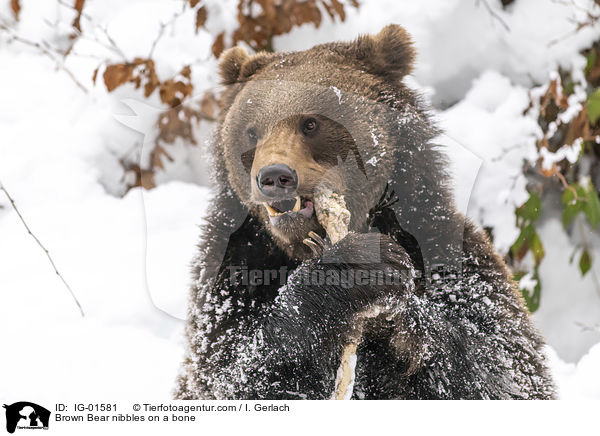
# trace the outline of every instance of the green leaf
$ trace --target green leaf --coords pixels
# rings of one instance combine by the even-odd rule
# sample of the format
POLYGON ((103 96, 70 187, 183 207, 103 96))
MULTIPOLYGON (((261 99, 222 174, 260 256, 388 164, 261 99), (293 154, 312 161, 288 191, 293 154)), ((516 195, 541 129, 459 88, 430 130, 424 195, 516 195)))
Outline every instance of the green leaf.
POLYGON ((518 271, 513 274, 513 280, 518 283, 521 279, 523 277, 528 273, 525 271, 518 271))
POLYGON ((573 206, 566 206, 563 210, 562 215, 562 219, 563 227, 566 229, 571 223, 575 217, 580 211, 581 213, 581 203, 577 203, 573 206))
POLYGON ((563 83, 563 94, 567 96, 569 96, 573 94, 575 86, 575 84, 573 80, 569 80, 565 83, 563 83))
POLYGON ((526 303, 527 307, 531 313, 535 312, 539 308, 540 304, 541 294, 541 282, 539 276, 538 268, 535 266, 533 273, 533 277, 537 282, 532 293, 526 289, 521 289, 522 295, 526 303))
POLYGON ((585 73, 589 73, 591 71, 595 64, 596 60, 596 51, 592 49, 592 50, 586 57, 586 62, 585 73))
POLYGON ((526 221, 531 223, 536 221, 539 217, 541 213, 541 208, 542 204, 540 196, 536 193, 531 193, 529 198, 523 205, 516 209, 516 215, 526 221))
MULTIPOLYGON (((588 202, 588 196, 591 194, 581 185, 574 183, 564 190, 562 197, 562 202, 564 206, 562 214, 562 222, 564 227, 567 228, 571 223, 578 213, 583 212, 588 202)), ((590 212, 594 212, 594 207, 590 205, 590 212)))
POLYGON ((600 87, 593 92, 593 93, 588 96, 587 103, 587 108, 589 120, 591 125, 594 126, 600 117, 600 87))
POLYGON ((535 234, 532 239, 531 244, 531 250, 534 256, 536 266, 539 265, 545 256, 545 251, 540 237, 538 233, 536 231, 535 234))
POLYGON ((571 223, 577 214, 582 211, 582 203, 578 199, 576 195, 576 185, 571 185, 570 187, 564 190, 562 197, 562 202, 564 206, 562 213, 562 221, 564 228, 567 228, 571 223))
POLYGON ((585 200, 585 204, 583 205, 583 209, 589 222, 594 230, 600 223, 600 200, 597 193, 595 188, 592 182, 590 180, 586 193, 585 200))
POLYGON ((592 260, 590 255, 586 248, 584 249, 580 258, 579 262, 579 266, 582 276, 586 276, 585 275, 590 269, 592 260))
POLYGON ((536 234, 535 228, 530 224, 522 228, 517 240, 516 240, 511 247, 511 250, 514 257, 518 259, 522 259, 530 248, 532 241, 536 234))
POLYGON ((565 189, 562 195, 562 202, 565 206, 574 204, 576 201, 576 185, 569 185, 569 187, 565 189))

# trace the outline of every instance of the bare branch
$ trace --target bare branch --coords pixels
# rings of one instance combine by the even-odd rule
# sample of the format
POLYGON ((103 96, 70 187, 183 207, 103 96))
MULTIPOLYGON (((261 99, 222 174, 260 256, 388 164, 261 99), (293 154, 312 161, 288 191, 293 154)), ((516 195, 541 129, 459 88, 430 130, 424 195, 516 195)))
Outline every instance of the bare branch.
MULTIPOLYGON (((72 28, 73 32, 77 35, 78 38, 82 38, 89 41, 92 41, 117 54, 122 60, 126 61, 127 57, 112 37, 105 26, 102 26, 95 22, 93 18, 88 14, 82 11, 80 16, 85 19, 93 26, 101 31, 108 42, 108 44, 100 40, 96 37, 90 38, 85 35, 75 27, 72 28)), ((57 0, 57 3, 72 10, 77 10, 72 4, 68 4, 63 0, 57 0)))
POLYGON ((54 53, 47 47, 39 43, 24 38, 18 35, 8 26, 0 22, 0 29, 6 31, 10 35, 10 39, 35 48, 55 62, 57 68, 65 72, 84 93, 89 93, 89 91, 64 64, 62 56, 58 56, 58 53, 54 53))
MULTIPOLYGON (((572 18, 568 19, 577 26, 571 31, 550 41, 547 46, 550 47, 560 42, 573 36, 577 33, 584 28, 588 27, 592 27, 597 24, 600 20, 600 14, 595 15, 589 10, 580 6, 573 1, 565 2, 554 0, 555 3, 573 7, 573 8, 578 9, 586 14, 586 21, 579 22, 572 18)), ((594 9, 596 4, 591 8, 594 9)))
POLYGON ((24 219, 16 205, 14 200, 4 186, 0 180, 0 190, 5 194, 9 201, 12 207, 18 216, 21 222, 29 234, 35 241, 39 246, 45 253, 55 272, 68 290, 78 307, 82 317, 85 317, 82 307, 71 288, 58 270, 49 252, 31 230, 24 219))
POLYGON ((151 46, 147 59, 151 59, 157 44, 164 34, 166 27, 174 23, 186 10, 187 3, 184 1, 181 11, 174 13, 174 14, 169 21, 160 23, 159 33, 157 35, 151 46))
POLYGON ((510 32, 510 28, 507 24, 490 6, 487 1, 488 0, 477 0, 476 4, 478 5, 478 4, 482 3, 485 7, 491 16, 491 17, 495 19, 504 27, 507 32, 510 32))

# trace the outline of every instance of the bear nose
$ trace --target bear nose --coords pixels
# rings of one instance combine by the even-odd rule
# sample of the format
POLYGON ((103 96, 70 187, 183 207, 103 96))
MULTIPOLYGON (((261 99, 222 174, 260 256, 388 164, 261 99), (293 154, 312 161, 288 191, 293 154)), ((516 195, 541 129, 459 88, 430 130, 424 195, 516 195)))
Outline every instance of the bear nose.
POLYGON ((298 183, 297 173, 287 165, 283 164, 274 164, 263 167, 259 172, 257 176, 257 182, 259 190, 267 197, 278 198, 283 198, 287 197, 297 189, 298 183))

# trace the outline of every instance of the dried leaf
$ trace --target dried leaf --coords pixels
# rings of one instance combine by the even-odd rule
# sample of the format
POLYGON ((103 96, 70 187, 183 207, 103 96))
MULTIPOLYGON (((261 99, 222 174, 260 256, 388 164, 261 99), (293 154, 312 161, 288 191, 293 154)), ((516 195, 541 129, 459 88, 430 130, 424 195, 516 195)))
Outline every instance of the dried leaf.
POLYGON ((15 20, 17 21, 19 20, 19 16, 21 9, 20 0, 11 0, 10 3, 10 7, 15 20))
POLYGON ((197 11, 196 16, 196 33, 200 27, 204 26, 205 23, 207 19, 207 11, 205 6, 201 6, 197 11))
POLYGON ((154 175, 153 171, 149 170, 141 170, 137 173, 138 179, 135 186, 140 186, 147 190, 150 190, 156 187, 156 184, 154 179, 154 175))
POLYGON ((80 22, 85 0, 75 0, 74 3, 73 9, 77 12, 77 14, 72 23, 72 27, 76 29, 80 32, 81 32, 80 22))
POLYGON ((558 106, 562 109, 566 109, 569 107, 567 98, 562 91, 562 84, 560 83, 560 79, 555 79, 550 82, 548 90, 551 93, 552 97, 558 106))
POLYGON ((147 81, 144 86, 144 94, 146 98, 149 97, 160 84, 158 77, 154 69, 152 69, 147 78, 147 81))
POLYGON ((214 94, 210 92, 205 93, 200 102, 200 116, 204 119, 211 121, 215 121, 219 107, 218 102, 214 94))
POLYGON ((572 144, 578 138, 587 138, 590 134, 590 127, 588 121, 588 114, 586 108, 584 107, 577 116, 573 118, 569 124, 565 135, 563 140, 564 144, 572 144))
POLYGON ((126 64, 116 64, 107 66, 103 74, 104 82, 108 91, 111 92, 118 87, 126 83, 132 79, 134 65, 130 64, 126 64))
POLYGON ((345 21, 346 15, 345 16, 344 6, 337 0, 329 0, 331 1, 331 5, 339 17, 340 17, 341 21, 345 21))
POLYGON ((178 73, 189 80, 191 77, 191 69, 189 65, 182 68, 182 70, 178 73))
POLYGON ((214 55, 214 56, 218 58, 223 51, 224 49, 224 32, 221 32, 216 38, 212 46, 212 51, 214 55))

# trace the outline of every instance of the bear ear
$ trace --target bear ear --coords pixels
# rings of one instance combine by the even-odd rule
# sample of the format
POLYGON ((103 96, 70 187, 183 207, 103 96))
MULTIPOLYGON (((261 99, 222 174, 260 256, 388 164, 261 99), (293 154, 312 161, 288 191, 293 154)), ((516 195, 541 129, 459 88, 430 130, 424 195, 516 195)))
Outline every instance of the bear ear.
POLYGON ((348 46, 348 54, 352 54, 355 58, 363 63, 368 72, 394 80, 399 80, 406 75, 411 73, 413 69, 416 54, 411 37, 405 29, 398 25, 387 25, 375 36, 367 35, 361 36, 348 46))
POLYGON ((219 71, 223 85, 229 85, 237 82, 243 65, 251 58, 244 49, 240 47, 233 47, 222 53, 219 60, 219 71))
POLYGON ((272 61, 275 55, 264 52, 260 52, 251 57, 242 47, 234 47, 222 53, 219 63, 219 70, 223 85, 230 85, 245 80, 249 78, 272 61))

